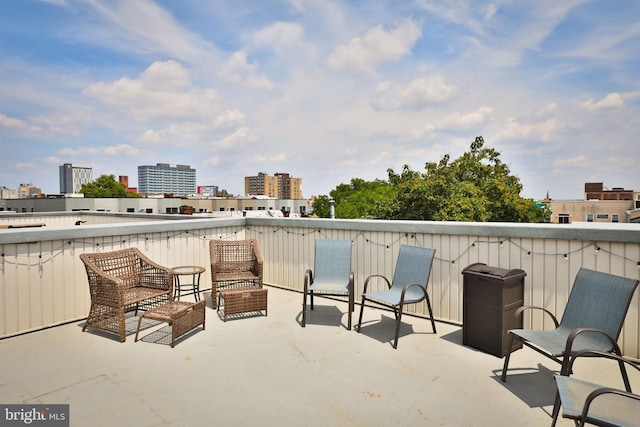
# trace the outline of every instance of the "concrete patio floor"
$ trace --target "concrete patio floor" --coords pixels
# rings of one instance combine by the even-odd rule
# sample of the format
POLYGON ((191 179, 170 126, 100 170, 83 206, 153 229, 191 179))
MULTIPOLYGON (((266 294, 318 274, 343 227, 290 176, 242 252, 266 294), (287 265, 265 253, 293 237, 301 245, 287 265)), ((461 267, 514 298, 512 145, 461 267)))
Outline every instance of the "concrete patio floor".
MULTIPOLYGON (((70 426, 445 426, 550 425, 555 386, 552 376, 557 365, 527 348, 512 355, 511 372, 506 384, 499 381, 502 359, 462 345, 462 329, 458 326, 437 322, 438 334, 432 334, 429 320, 405 316, 397 351, 391 345, 395 325, 392 313, 366 307, 362 333, 346 330, 346 303, 317 297, 315 310, 309 314, 306 328, 300 328, 302 294, 269 286, 268 316, 256 315, 223 321, 212 307, 208 292, 206 329, 198 328, 177 342, 175 348, 170 348, 167 324, 154 323, 141 333, 142 340, 134 342, 136 318, 129 319, 129 334, 125 343, 96 331, 81 332, 83 322, 72 323, 0 341, 2 360, 0 404, 70 404, 70 426)), ((586 368, 586 372, 607 376, 607 371, 586 368)), ((564 419, 558 425, 574 425, 564 419)), ((359 309, 356 304, 355 325, 359 309)))

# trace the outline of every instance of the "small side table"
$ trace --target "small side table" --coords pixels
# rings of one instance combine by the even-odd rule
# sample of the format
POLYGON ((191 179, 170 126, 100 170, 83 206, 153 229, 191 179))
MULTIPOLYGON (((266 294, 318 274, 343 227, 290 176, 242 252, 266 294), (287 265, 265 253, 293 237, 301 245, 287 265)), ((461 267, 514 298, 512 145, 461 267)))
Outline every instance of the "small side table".
MULTIPOLYGON (((200 300, 200 291, 199 287, 201 274, 205 271, 205 268, 197 266, 180 266, 172 268, 174 276, 174 299, 179 300, 182 292, 180 278, 180 276, 192 276, 192 281, 190 285, 193 287, 193 292, 196 302, 200 300)), ((188 283, 184 285, 189 285, 188 283)))

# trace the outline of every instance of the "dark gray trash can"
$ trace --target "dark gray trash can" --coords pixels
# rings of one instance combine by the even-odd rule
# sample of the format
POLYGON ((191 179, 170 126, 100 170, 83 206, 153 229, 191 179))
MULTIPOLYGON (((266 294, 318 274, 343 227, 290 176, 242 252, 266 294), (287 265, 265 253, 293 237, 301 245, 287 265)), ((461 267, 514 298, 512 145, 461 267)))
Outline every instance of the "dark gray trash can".
MULTIPOLYGON (((514 315, 516 310, 523 305, 524 295, 524 278, 526 274, 523 270, 517 269, 511 270, 488 266, 482 263, 477 263, 467 266, 462 272, 464 277, 463 286, 463 345, 467 345, 502 358, 507 353, 508 339, 508 330, 522 328, 522 317, 516 321, 514 315)), ((518 340, 514 340, 513 350, 521 348, 523 344, 518 340)))

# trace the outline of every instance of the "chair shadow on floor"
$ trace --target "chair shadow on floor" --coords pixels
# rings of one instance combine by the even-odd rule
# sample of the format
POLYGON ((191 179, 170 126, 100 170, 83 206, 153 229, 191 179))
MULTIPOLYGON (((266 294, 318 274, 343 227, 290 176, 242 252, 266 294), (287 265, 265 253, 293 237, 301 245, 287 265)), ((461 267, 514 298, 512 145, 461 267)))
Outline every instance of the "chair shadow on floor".
MULTIPOLYGON (((316 300, 313 311, 307 306, 306 324, 311 325, 334 326, 346 326, 346 321, 343 325, 342 317, 348 315, 347 311, 343 312, 336 306, 324 305, 319 305, 318 303, 320 299, 316 295, 316 300)), ((302 311, 296 317, 296 321, 302 326, 302 311)))
MULTIPOLYGON (((125 334, 127 339, 131 339, 135 336, 138 324, 138 318, 143 313, 139 312, 137 316, 134 311, 125 312, 125 334)), ((84 332, 94 335, 114 340, 119 342, 119 338, 116 334, 98 329, 89 328, 84 332)), ((143 319, 140 330, 142 332, 163 322, 161 322, 149 319, 143 319)), ((85 322, 81 322, 77 325, 81 328, 83 327, 86 321, 85 322)))
POLYGON ((509 382, 501 382, 502 367, 493 370, 492 379, 504 386, 509 391, 519 398, 531 408, 540 408, 551 417, 556 394, 556 384, 554 379, 554 375, 560 372, 556 370, 551 370, 539 363, 536 368, 510 368, 509 382))
MULTIPOLYGON (((556 394, 556 386, 553 375, 560 372, 551 370, 539 363, 536 368, 510 369, 509 381, 505 383, 501 381, 500 377, 502 371, 501 367, 494 369, 491 378, 500 383, 503 387, 516 396, 531 408, 540 408, 551 416, 552 411, 556 394)), ((463 345, 463 331, 461 327, 460 329, 442 336, 442 339, 475 351, 481 351, 474 348, 463 345)), ((498 365, 502 366, 502 359, 491 355, 498 361, 498 365)))
MULTIPOLYGON (((397 323, 395 317, 388 316, 384 314, 380 314, 380 320, 373 320, 363 321, 361 325, 360 333, 376 340, 382 343, 388 343, 393 345, 395 330, 397 323)), ((413 334, 422 334, 433 335, 432 331, 418 332, 414 331, 413 325, 401 322, 399 337, 402 337, 413 334)))

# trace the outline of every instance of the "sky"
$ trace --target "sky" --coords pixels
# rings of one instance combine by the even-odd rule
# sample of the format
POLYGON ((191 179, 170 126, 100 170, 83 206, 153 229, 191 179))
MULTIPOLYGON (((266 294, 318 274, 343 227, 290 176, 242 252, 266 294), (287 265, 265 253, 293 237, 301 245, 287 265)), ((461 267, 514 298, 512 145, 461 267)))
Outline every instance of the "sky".
POLYGON ((523 198, 583 199, 585 182, 602 182, 606 188, 640 189, 640 2, 623 0, 549 0, 531 1, 433 0, 4 0, 0 2, 0 186, 16 189, 19 184, 33 184, 48 194, 59 194, 59 166, 65 163, 92 168, 94 178, 106 174, 129 176, 129 186, 137 186, 137 166, 164 163, 189 165, 196 169, 197 185, 215 185, 233 194, 244 195, 244 176, 285 173, 301 179, 304 198, 321 195, 354 178, 387 180, 389 168, 399 173, 404 164, 417 171, 449 154, 452 160, 467 152, 477 136, 483 136, 486 147, 494 148, 523 186, 523 198))

